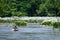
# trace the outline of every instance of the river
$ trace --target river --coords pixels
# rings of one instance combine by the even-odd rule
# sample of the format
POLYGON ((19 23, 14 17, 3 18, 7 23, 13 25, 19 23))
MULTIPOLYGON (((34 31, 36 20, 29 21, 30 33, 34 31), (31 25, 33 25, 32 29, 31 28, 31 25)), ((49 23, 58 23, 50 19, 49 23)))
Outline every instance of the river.
MULTIPOLYGON (((0 40, 60 40, 60 33, 57 28, 55 31, 52 31, 52 27, 37 27, 39 26, 33 27, 18 27, 19 30, 18 31, 14 31, 10 30, 13 28, 7 27, 7 25, 3 26, 0 26, 0 40)), ((33 26, 32 24, 31 26, 33 26)))

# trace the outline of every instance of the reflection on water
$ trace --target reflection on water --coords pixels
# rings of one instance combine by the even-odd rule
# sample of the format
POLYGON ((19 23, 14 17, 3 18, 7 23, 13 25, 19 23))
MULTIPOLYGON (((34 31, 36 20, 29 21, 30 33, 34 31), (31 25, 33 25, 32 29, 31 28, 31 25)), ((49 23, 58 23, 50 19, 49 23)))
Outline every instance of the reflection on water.
POLYGON ((20 30, 15 32, 10 29, 12 28, 6 27, 0 27, 0 40, 60 40, 60 32, 56 31, 54 32, 53 33, 52 28, 31 28, 33 27, 29 28, 24 28, 20 27, 19 29, 20 30))

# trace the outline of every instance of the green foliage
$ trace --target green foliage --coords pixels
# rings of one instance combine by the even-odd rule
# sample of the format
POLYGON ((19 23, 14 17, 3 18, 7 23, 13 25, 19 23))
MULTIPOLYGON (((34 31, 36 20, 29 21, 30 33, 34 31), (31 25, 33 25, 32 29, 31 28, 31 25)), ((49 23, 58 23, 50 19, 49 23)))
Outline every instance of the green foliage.
POLYGON ((28 24, 24 21, 15 21, 14 23, 18 26, 26 26, 28 24))
POLYGON ((42 25, 49 25, 47 26, 51 25, 51 22, 49 21, 45 22, 43 22, 42 25))
POLYGON ((0 23, 11 23, 11 20, 6 20, 0 19, 0 23))
POLYGON ((30 19, 29 18, 28 23, 37 23, 37 20, 30 19))
POLYGON ((53 24, 53 28, 60 28, 60 22, 54 22, 53 24))
POLYGON ((3 17, 9 16, 7 17, 14 16, 60 16, 60 0, 52 0, 54 1, 50 0, 23 0, 25 1, 21 0, 0 0, 0 16, 3 17))
POLYGON ((4 20, 0 19, 0 23, 4 22, 4 20))
POLYGON ((17 19, 11 20, 6 20, 0 19, 0 23, 13 23, 17 26, 26 26, 27 24, 28 23, 22 20, 15 20, 17 19))
POLYGON ((41 23, 45 20, 38 20, 36 21, 40 24, 43 24, 41 23))

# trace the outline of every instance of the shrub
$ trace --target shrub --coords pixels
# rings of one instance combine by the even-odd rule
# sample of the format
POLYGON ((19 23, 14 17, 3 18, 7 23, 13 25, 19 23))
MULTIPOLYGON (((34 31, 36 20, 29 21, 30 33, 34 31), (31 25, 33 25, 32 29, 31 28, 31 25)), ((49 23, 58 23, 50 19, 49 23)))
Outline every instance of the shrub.
POLYGON ((0 23, 5 23, 9 21, 7 20, 0 19, 0 23))
POLYGON ((53 28, 60 28, 60 22, 55 22, 51 25, 53 25, 53 28))
POLYGON ((9 19, 6 20, 0 19, 0 23, 11 23, 12 20, 7 20, 9 19))
POLYGON ((42 25, 51 25, 51 22, 49 21, 45 22, 43 22, 42 25))
POLYGON ((24 21, 15 21, 14 23, 18 26, 26 26, 28 24, 24 21))
POLYGON ((0 23, 3 23, 5 21, 2 19, 0 19, 0 23))
POLYGON ((28 23, 37 23, 37 20, 31 19, 30 20, 29 18, 28 23))
POLYGON ((37 21, 40 25, 43 21, 44 20, 37 20, 37 21))

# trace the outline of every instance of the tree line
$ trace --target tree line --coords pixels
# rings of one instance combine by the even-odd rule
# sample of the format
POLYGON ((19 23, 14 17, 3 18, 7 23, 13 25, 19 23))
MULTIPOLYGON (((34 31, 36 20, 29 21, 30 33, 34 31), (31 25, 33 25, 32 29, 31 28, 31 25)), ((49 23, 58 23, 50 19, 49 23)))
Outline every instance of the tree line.
POLYGON ((55 17, 60 16, 60 0, 0 0, 0 17, 5 17, 18 16, 51 16, 55 17))

